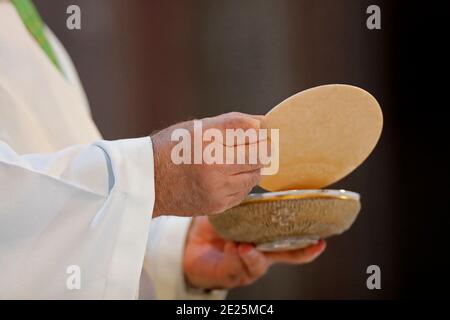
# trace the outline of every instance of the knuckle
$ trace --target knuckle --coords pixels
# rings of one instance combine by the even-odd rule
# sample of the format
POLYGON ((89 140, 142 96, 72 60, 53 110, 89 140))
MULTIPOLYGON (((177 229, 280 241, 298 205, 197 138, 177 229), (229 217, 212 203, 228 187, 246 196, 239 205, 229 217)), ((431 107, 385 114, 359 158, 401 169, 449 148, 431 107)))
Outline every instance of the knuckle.
POLYGON ((249 127, 252 122, 251 122, 249 117, 242 113, 236 112, 231 112, 226 115, 225 126, 227 128, 245 128, 249 127))
POLYGON ((231 112, 229 112, 225 114, 227 117, 234 118, 244 117, 246 115, 240 112, 234 111, 231 112))

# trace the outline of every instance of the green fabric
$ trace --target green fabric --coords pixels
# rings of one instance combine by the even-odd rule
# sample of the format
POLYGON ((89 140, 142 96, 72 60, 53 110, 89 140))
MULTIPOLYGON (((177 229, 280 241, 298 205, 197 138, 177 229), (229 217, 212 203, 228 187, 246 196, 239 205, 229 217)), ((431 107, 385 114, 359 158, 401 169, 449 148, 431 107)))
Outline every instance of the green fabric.
POLYGON ((45 25, 31 0, 10 0, 15 7, 24 24, 31 34, 35 39, 55 66, 61 71, 61 69, 56 56, 46 36, 45 37, 44 27, 45 25))

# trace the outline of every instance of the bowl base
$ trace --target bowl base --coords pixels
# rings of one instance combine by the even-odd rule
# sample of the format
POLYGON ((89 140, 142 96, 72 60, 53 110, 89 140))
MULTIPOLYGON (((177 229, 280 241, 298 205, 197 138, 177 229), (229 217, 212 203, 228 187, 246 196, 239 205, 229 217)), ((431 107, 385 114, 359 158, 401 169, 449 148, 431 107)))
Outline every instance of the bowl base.
POLYGON ((301 249, 312 245, 317 244, 320 238, 319 236, 310 235, 308 236, 289 237, 276 240, 269 242, 258 244, 255 249, 265 252, 284 251, 301 249))

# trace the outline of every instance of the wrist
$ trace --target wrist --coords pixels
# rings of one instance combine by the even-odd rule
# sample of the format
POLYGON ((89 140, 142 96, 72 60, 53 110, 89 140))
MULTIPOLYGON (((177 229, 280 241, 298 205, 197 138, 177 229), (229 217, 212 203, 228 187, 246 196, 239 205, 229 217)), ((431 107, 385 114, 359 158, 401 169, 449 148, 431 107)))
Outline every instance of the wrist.
POLYGON ((161 170, 163 160, 162 159, 162 145, 161 140, 158 133, 157 133, 149 137, 152 141, 153 149, 153 156, 154 174, 155 196, 155 200, 152 217, 155 218, 161 216, 163 211, 163 202, 161 198, 162 194, 161 185, 162 185, 161 178, 162 180, 161 170))

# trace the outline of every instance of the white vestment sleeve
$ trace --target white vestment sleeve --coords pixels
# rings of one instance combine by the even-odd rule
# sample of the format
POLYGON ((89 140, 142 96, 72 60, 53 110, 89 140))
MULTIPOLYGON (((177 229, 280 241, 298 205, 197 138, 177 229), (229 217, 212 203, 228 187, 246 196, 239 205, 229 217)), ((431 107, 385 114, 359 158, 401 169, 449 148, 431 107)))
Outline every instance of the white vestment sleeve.
POLYGON ((151 139, 147 138, 112 141, 99 141, 91 145, 70 147, 54 154, 17 155, 7 144, 0 141, 0 298, 63 299, 134 299, 138 289, 154 202, 153 153, 151 139))
POLYGON ((225 299, 227 290, 213 290, 208 292, 200 290, 191 289, 186 286, 183 270, 183 261, 185 242, 188 230, 191 222, 191 218, 163 216, 152 220, 149 237, 147 244, 147 251, 144 262, 144 267, 142 272, 139 298, 144 299, 152 297, 159 299, 225 299))

